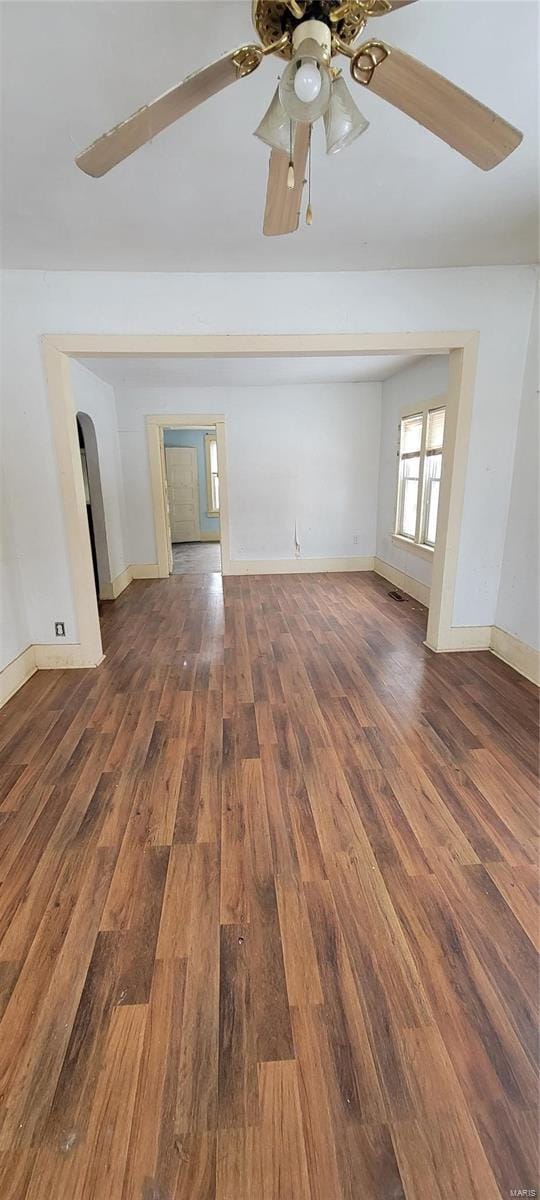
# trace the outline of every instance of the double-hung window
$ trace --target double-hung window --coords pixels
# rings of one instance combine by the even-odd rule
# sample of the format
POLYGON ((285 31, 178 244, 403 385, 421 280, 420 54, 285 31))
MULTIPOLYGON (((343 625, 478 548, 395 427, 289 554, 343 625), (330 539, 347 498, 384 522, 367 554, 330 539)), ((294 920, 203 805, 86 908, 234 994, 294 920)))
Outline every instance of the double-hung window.
POLYGON ((399 464, 395 534, 413 544, 433 549, 435 545, 441 474, 445 415, 445 407, 439 406, 428 407, 402 417, 400 424, 399 447, 399 464))
POLYGON ((423 544, 434 547, 436 536, 442 461, 445 414, 444 407, 427 411, 425 449, 423 464, 423 488, 422 521, 420 533, 420 540, 423 544))
POLYGON ((219 479, 216 435, 208 432, 205 436, 206 487, 207 485, 207 512, 208 516, 219 516, 219 479))

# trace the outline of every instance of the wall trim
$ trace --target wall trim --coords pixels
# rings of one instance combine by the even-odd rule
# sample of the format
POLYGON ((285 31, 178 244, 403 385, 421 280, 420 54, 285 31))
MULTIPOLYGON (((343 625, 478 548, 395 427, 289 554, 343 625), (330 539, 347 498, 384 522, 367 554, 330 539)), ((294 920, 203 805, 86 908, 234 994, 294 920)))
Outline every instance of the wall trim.
POLYGON ((438 648, 444 646, 452 625, 462 521, 466 473, 478 351, 479 334, 463 339, 460 347, 450 351, 441 480, 438 511, 437 536, 432 569, 427 634, 429 644, 438 648))
MULTIPOLYGON (((232 334, 101 334, 76 333, 44 335, 60 353, 67 355, 81 355, 92 357, 103 355, 155 356, 224 357, 345 356, 359 354, 393 354, 397 351, 413 355, 418 353, 443 354, 462 345, 471 335, 470 331, 456 330, 405 331, 401 330, 354 333, 232 334)), ((204 428, 204 417, 199 417, 200 426, 204 428)))
POLYGON ((429 608, 430 600, 430 587, 376 556, 374 562, 374 569, 376 573, 380 575, 418 601, 422 604, 429 608))
POLYGON ((230 575, 229 522, 228 484, 225 421, 224 414, 147 414, 146 425, 156 548, 159 578, 167 578, 172 571, 172 556, 170 526, 166 493, 166 470, 164 452, 164 430, 179 428, 210 428, 215 431, 217 447, 220 484, 220 531, 222 575, 230 575))
POLYGON ((220 543, 220 533, 218 532, 201 531, 199 540, 205 542, 209 542, 220 543))
POLYGON ((160 577, 159 571, 159 567, 157 563, 150 563, 148 564, 132 564, 130 568, 132 579, 152 579, 160 577))
POLYGON ((129 565, 118 575, 111 581, 100 588, 100 599, 110 601, 116 599, 121 593, 132 582, 132 569, 129 565))
POLYGON ((540 687, 540 652, 522 641, 518 638, 497 626, 493 625, 490 648, 495 655, 533 683, 540 687))
POLYGON ((37 670, 55 670, 78 669, 98 666, 104 659, 103 653, 96 659, 86 655, 80 643, 69 643, 64 645, 48 644, 35 644, 33 648, 37 670))
POLYGON ((390 535, 392 542, 400 549, 410 552, 431 562, 433 562, 434 548, 424 544, 411 541, 410 539, 398 534, 394 533, 390 535))
POLYGON ((515 636, 496 626, 477 626, 475 627, 454 627, 448 632, 447 645, 434 647, 427 638, 425 644, 431 649, 440 653, 489 650, 518 673, 540 688, 540 652, 515 636))
MULTIPOLYGON (((497 626, 456 627, 451 630, 447 645, 443 647, 426 646, 438 653, 444 653, 489 650, 518 673, 540 687, 540 652, 497 626)), ((29 646, 0 671, 0 709, 8 702, 38 670, 82 669, 100 665, 84 658, 80 644, 69 644, 62 647, 43 644, 29 646)), ((242 567, 234 574, 314 573, 334 571, 365 571, 372 570, 393 582, 398 583, 379 568, 389 566, 378 559, 358 558, 352 559, 270 560, 266 562, 245 562, 231 565, 242 567), (353 563, 358 565, 336 566, 335 563, 353 563)), ((133 578, 157 578, 157 564, 143 564, 134 569, 155 571, 153 575, 140 575, 133 578)), ((392 575, 400 576, 409 585, 425 586, 391 567, 392 575)), ((398 585, 409 594, 414 595, 404 582, 398 585)))
POLYGON ((159 572, 158 564, 151 563, 149 564, 132 564, 124 569, 110 584, 106 584, 100 590, 100 600, 112 601, 116 599, 129 585, 134 579, 159 578, 159 572))
MULTIPOLYGON (((31 644, 15 658, 0 670, 0 709, 4 706, 21 687, 39 670, 81 669, 98 666, 106 657, 102 654, 97 661, 85 654, 80 643, 55 644, 31 644)), ((113 600, 135 579, 159 578, 158 564, 135 564, 129 566, 110 583, 101 589, 100 599, 113 600)))
POLYGON ((33 645, 29 646, 0 671, 0 708, 4 705, 28 680, 37 670, 33 645))
POLYGON ((228 575, 253 575, 316 573, 367 571, 372 571, 374 566, 374 560, 372 556, 356 556, 352 557, 308 558, 277 560, 230 560, 228 575))
POLYGON ((431 645, 428 637, 424 643, 431 649, 439 653, 477 651, 490 649, 492 626, 477 626, 475 627, 454 627, 447 631, 447 636, 445 644, 441 646, 431 645))
POLYGON ((42 340, 53 439, 56 455, 59 485, 61 494, 76 620, 76 629, 85 660, 98 663, 102 656, 102 644, 88 524, 86 501, 76 418, 77 407, 74 398, 69 357, 58 348, 54 339, 45 336, 42 340))

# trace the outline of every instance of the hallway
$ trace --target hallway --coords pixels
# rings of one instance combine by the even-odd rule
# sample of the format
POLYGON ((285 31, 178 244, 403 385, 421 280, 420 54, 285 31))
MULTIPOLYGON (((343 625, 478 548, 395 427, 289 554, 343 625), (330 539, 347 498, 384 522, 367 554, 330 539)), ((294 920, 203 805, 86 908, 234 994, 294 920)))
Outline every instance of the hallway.
POLYGON ((193 543, 172 543, 173 559, 172 575, 184 574, 221 572, 221 547, 219 542, 197 542, 193 543))
POLYGON ((0 893, 0 1194, 4 1200, 362 1200, 501 1200, 514 1187, 536 1187, 535 965, 536 688, 487 652, 436 656, 423 646, 426 612, 414 601, 396 604, 380 576, 357 574, 225 578, 197 573, 136 582, 103 610, 104 663, 95 670, 37 673, 3 710, 1 738, 0 893))

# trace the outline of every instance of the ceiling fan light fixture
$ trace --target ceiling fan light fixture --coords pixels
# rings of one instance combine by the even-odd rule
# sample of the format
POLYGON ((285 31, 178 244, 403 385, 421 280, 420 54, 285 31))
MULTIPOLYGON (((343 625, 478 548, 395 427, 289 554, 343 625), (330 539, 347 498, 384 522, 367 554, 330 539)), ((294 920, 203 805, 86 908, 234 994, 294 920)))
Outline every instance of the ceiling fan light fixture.
POLYGON ((350 93, 341 74, 332 82, 330 102, 324 114, 324 122, 326 138, 326 154, 334 154, 351 144, 355 139, 367 130, 369 123, 358 108, 350 93))
POLYGON ((291 120, 281 103, 278 86, 268 108, 254 134, 258 138, 272 148, 289 154, 290 150, 291 127, 291 120))
POLYGON ((307 38, 300 43, 282 75, 278 90, 281 103, 289 119, 309 124, 313 123, 323 115, 330 100, 331 82, 326 49, 312 38, 307 38))

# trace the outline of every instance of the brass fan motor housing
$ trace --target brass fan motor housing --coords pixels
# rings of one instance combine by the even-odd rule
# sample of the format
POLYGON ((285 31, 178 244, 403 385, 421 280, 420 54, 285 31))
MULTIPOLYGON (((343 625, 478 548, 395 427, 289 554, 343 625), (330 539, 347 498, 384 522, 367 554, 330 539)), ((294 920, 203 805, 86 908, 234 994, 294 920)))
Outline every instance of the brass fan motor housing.
POLYGON ((314 19, 323 21, 329 25, 333 34, 337 35, 342 42, 349 46, 359 36, 365 24, 365 13, 359 8, 351 6, 351 11, 336 22, 331 24, 330 14, 333 10, 343 7, 342 0, 298 0, 299 7, 302 11, 302 17, 295 16, 293 10, 296 6, 285 0, 252 0, 252 20, 263 47, 267 49, 282 39, 284 34, 289 34, 289 41, 285 46, 275 51, 281 58, 290 59, 292 55, 292 33, 302 20, 314 19))

